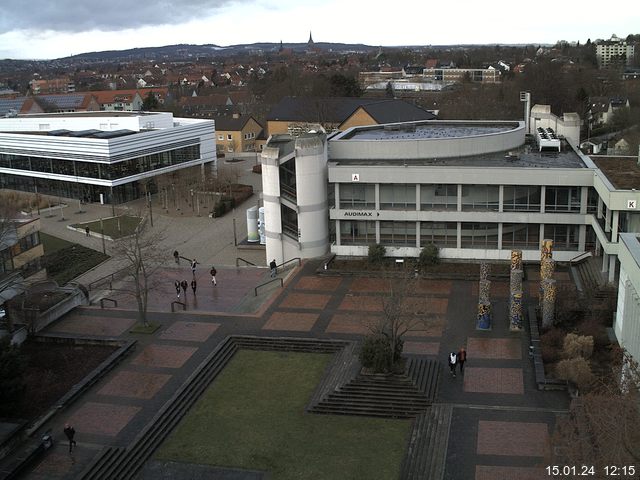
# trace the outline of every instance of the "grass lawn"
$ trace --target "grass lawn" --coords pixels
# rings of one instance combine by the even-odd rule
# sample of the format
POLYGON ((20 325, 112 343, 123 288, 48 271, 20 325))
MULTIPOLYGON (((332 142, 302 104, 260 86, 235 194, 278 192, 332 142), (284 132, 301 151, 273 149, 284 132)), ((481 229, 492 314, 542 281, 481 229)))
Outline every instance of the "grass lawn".
POLYGON ((91 231, 101 233, 103 225, 104 229, 104 234, 112 238, 119 238, 133 234, 141 219, 140 217, 124 215, 122 216, 104 219, 101 226, 100 220, 76 224, 72 226, 83 230, 88 226, 91 231))
POLYGON ((358 417, 306 414, 304 408, 320 379, 331 355, 240 350, 160 448, 156 455, 159 459, 267 471, 273 480, 328 479, 375 479, 388 480, 398 478, 411 425, 411 421, 358 417))
POLYGON ((59 285, 63 285, 89 270, 100 263, 109 258, 109 256, 102 253, 68 241, 40 232, 40 238, 44 248, 45 253, 43 261, 46 268, 48 278, 56 281, 59 285))

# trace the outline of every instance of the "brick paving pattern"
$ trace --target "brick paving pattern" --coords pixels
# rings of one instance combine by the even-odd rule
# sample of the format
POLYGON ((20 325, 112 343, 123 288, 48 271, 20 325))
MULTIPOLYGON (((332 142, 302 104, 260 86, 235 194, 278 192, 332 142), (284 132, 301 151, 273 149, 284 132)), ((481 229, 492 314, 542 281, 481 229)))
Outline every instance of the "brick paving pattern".
POLYGON ((464 384, 464 392, 486 393, 501 394, 524 394, 523 372, 521 368, 495 368, 465 367, 464 384))
POLYGON ((138 365, 154 367, 175 368, 179 368, 183 366, 186 361, 190 358, 197 349, 192 347, 165 345, 157 345, 153 344, 147 346, 131 363, 134 365, 138 365))
POLYGON ((295 308, 316 309, 323 310, 331 297, 328 295, 299 293, 290 293, 280 305, 281 308, 295 308))
POLYGON ((151 399, 162 388, 171 377, 171 375, 163 374, 135 372, 133 371, 120 371, 103 387, 97 393, 104 395, 145 399, 151 399))
POLYGON ((382 312, 383 308, 382 297, 376 296, 362 295, 354 296, 346 296, 341 303, 339 307, 340 310, 351 310, 371 312, 382 312))
POLYGON ((429 355, 438 355, 440 346, 440 343, 436 342, 426 342, 408 341, 404 342, 403 352, 410 354, 429 355))
POLYGON ((479 420, 478 427, 477 453, 481 455, 531 456, 542 457, 549 453, 549 440, 548 425, 544 423, 512 422, 504 421, 489 421, 479 420))
POLYGON ((452 280, 426 280, 422 279, 414 283, 412 283, 412 287, 415 293, 426 295, 430 294, 433 295, 435 294, 440 295, 449 295, 451 290, 452 284, 452 280))
POLYGON ((294 288, 301 290, 334 291, 341 284, 342 279, 338 277, 322 277, 304 276, 299 279, 294 288))
POLYGON ((442 315, 430 315, 430 316, 417 319, 417 323, 414 324, 414 328, 405 335, 408 337, 441 337, 446 324, 446 318, 442 315))
POLYGON ((361 292, 384 293, 390 291, 390 283, 389 279, 377 278, 355 278, 351 284, 350 291, 357 292, 361 292))
POLYGON ((160 334, 159 338, 163 340, 169 340, 201 342, 205 342, 219 328, 219 324, 215 323, 177 321, 160 334))
POLYGON ((488 359, 511 359, 518 360, 522 358, 522 342, 520 338, 504 339, 506 338, 469 338, 467 341, 467 351, 469 358, 488 359))
POLYGON ((141 409, 141 407, 118 405, 94 402, 87 402, 78 409, 67 421, 74 426, 79 435, 75 439, 81 443, 81 433, 116 436, 131 420, 141 409))
POLYGON ((311 330, 317 320, 319 315, 314 313, 302 313, 280 312, 274 312, 262 328, 266 330, 275 330, 294 331, 307 332, 311 330))
POLYGON ((551 477, 547 476, 544 468, 526 467, 496 466, 476 465, 475 480, 537 480, 548 479, 551 477))
POLYGON ((364 315, 356 313, 334 314, 332 317, 330 322, 325 331, 327 333, 340 333, 366 335, 370 331, 367 325, 375 321, 376 318, 382 318, 379 316, 364 315))

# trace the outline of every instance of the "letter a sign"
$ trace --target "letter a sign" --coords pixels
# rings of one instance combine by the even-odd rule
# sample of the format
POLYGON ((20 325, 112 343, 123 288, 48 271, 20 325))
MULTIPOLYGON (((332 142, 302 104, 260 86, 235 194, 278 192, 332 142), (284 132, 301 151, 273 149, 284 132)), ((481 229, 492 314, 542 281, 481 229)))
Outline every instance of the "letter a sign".
POLYGON ((359 176, 359 174, 358 173, 354 173, 353 175, 352 173, 352 182, 358 182, 360 181, 359 176))

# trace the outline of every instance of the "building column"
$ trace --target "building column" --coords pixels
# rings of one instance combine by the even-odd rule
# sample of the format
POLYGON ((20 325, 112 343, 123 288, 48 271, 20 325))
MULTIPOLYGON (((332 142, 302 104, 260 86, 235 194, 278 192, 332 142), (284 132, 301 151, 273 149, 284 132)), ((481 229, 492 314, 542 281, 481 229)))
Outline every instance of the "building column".
POLYGON ((336 236, 336 246, 341 246, 341 237, 340 224, 340 220, 335 220, 336 236))
POLYGON ((607 209, 605 216, 605 232, 607 233, 611 231, 611 210, 609 209, 607 209))
POLYGON ((584 214, 583 215, 587 214, 588 200, 588 187, 581 187, 580 211, 580 214, 584 214))
POLYGON ((586 225, 580 225, 579 228, 579 243, 578 250, 582 252, 584 252, 586 247, 586 225))
POLYGON ((415 223, 416 229, 416 248, 420 249, 421 248, 420 229, 420 221, 416 221, 415 223))
POLYGON ((463 185, 459 184, 457 186, 457 211, 460 212, 462 211, 462 186, 463 185))
POLYGON ((616 243, 618 240, 618 235, 619 215, 620 211, 616 210, 613 213, 611 233, 611 242, 616 243))
POLYGON ((334 193, 335 209, 340 209, 340 184, 336 182, 334 185, 334 193))
POLYGON ((609 270, 608 281, 609 283, 613 283, 615 279, 616 265, 617 255, 609 255, 609 270))
POLYGON ((503 227, 503 223, 499 223, 498 226, 498 250, 502 250, 502 241, 503 227))
MULTIPOLYGON (((541 213, 545 213, 546 195, 546 186, 542 184, 541 189, 541 193, 540 200, 541 204, 540 207, 540 211, 541 213)), ((542 241, 542 236, 541 239, 542 241)))
POLYGON ((596 235, 595 244, 595 256, 599 256, 601 251, 601 244, 598 237, 596 235))
POLYGON ((499 201, 498 210, 501 214, 504 210, 504 185, 499 185, 499 201))
POLYGON ((461 249, 461 222, 457 222, 457 249, 461 249))
POLYGON ((421 186, 420 184, 416 184, 416 211, 420 211, 421 209, 421 186))
MULTIPOLYGON (((376 220, 376 244, 380 244, 380 221, 378 220, 376 220)), ((377 196, 376 197, 377 199, 377 196)))
POLYGON ((597 218, 599 219, 603 217, 603 201, 601 197, 599 195, 597 203, 597 218))
POLYGON ((609 255, 603 252, 602 259, 602 266, 601 270, 604 274, 605 273, 608 271, 608 267, 609 255))
MULTIPOLYGON (((375 187, 375 207, 376 211, 380 211, 380 184, 376 182, 375 187)), ((379 227, 377 227, 377 232, 378 244, 379 242, 379 227)))
POLYGON ((545 238, 545 226, 544 224, 540 224, 539 229, 539 249, 542 244, 542 243, 545 238))

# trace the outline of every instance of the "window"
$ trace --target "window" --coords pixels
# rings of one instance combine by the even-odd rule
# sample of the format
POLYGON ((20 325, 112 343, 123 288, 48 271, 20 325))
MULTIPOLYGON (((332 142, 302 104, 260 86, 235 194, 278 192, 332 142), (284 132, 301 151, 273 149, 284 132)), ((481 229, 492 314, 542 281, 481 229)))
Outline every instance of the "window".
POLYGON ((421 193, 420 197, 422 210, 457 210, 457 185, 453 184, 435 184, 431 185, 421 185, 421 193))
POLYGON ((444 247, 457 247, 457 222, 420 222, 420 244, 423 248, 426 244, 432 243, 441 248, 444 247))
POLYGON ((380 184, 380 209, 401 210, 416 210, 416 193, 415 184, 380 184))
POLYGON ((340 237, 341 245, 368 245, 376 243, 376 228, 375 221, 348 221, 342 220, 340 223, 340 237))
POLYGON ((496 185, 462 185, 462 211, 498 211, 499 197, 499 187, 496 185))
POLYGON ((229 141, 233 140, 233 138, 232 134, 227 134, 227 140, 229 140, 229 141))
POLYGON ((375 185, 371 184, 360 184, 355 183, 351 184, 340 184, 340 209, 375 209, 375 185))
POLYGON ((415 247, 416 243, 416 222, 385 221, 380 221, 380 243, 383 244, 397 246, 410 246, 415 247))
POLYGON ((579 212, 580 208, 580 187, 547 187, 545 195, 545 212, 579 212))
POLYGON ((558 225, 546 224, 544 234, 545 238, 550 238, 554 241, 553 248, 556 250, 573 251, 577 251, 579 243, 578 237, 579 229, 579 225, 558 225))
POLYGON ((502 233, 502 249, 509 249, 515 248, 522 249, 533 249, 537 250, 539 246, 539 236, 540 228, 539 224, 514 224, 504 223, 502 233))
POLYGON ((498 241, 498 224, 494 223, 468 223, 464 222, 462 225, 461 239, 462 243, 462 248, 489 249, 497 249, 498 241))
POLYGON ((218 139, 219 141, 223 141, 224 139, 224 135, 218 135, 218 139))
POLYGON ((540 211, 541 186, 517 186, 505 185, 503 195, 503 211, 540 211))

